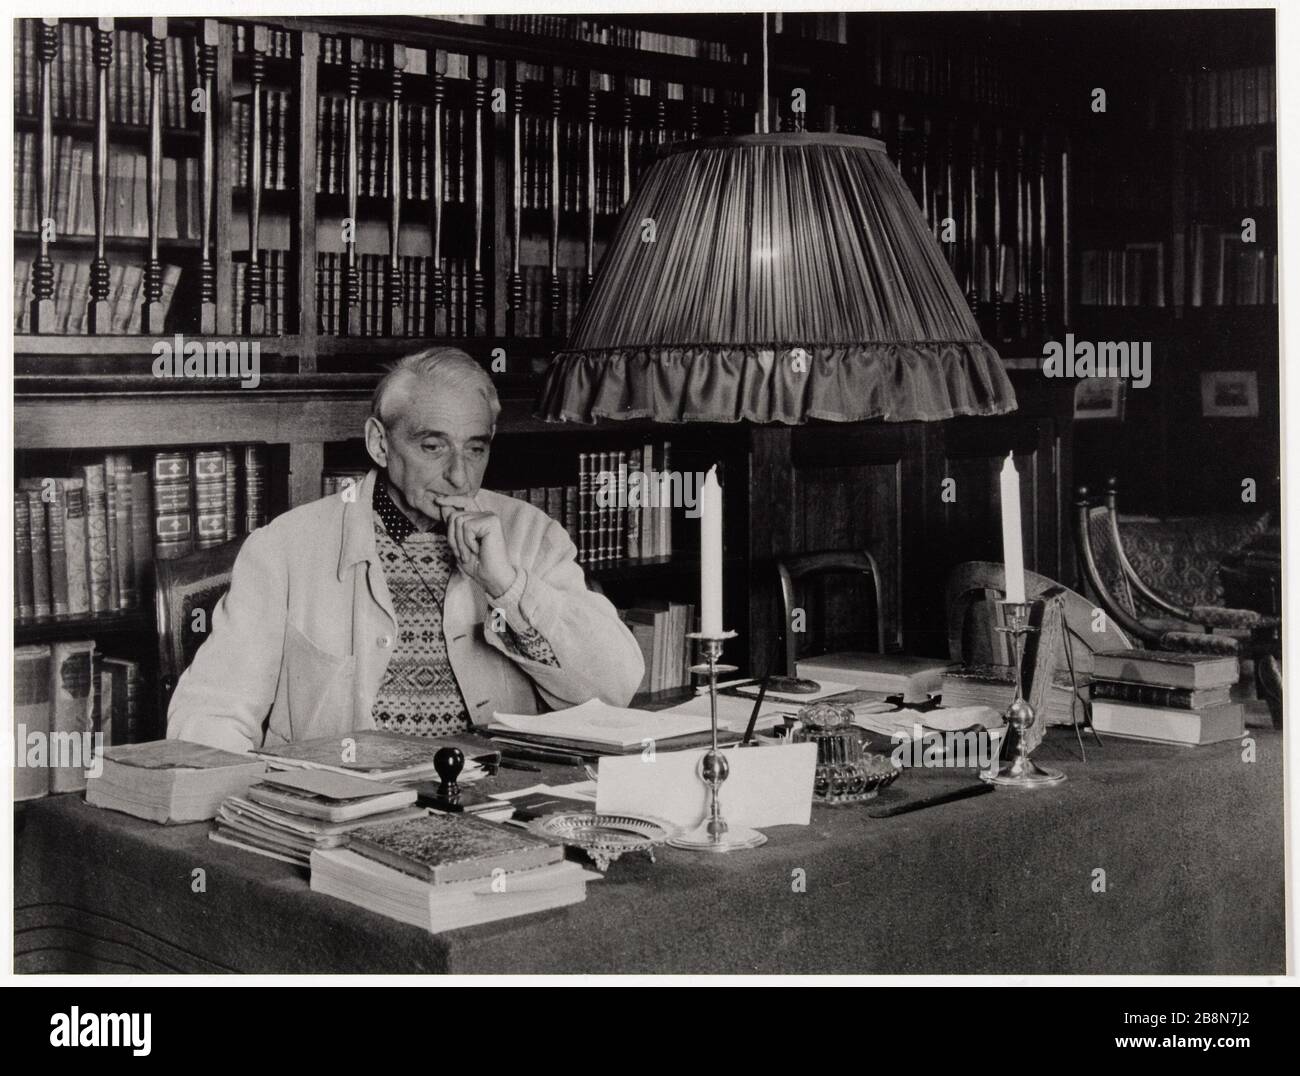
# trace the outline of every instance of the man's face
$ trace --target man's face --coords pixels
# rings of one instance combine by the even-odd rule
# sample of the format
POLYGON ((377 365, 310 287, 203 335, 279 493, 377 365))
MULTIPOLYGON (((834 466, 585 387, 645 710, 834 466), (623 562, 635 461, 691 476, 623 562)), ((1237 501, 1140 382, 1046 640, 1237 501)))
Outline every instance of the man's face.
POLYGON ((487 402, 480 393, 471 389, 448 390, 424 378, 411 377, 400 382, 388 396, 385 405, 388 426, 382 427, 372 419, 368 424, 367 445, 374 460, 386 469, 391 483, 409 506, 435 521, 444 516, 435 499, 452 496, 472 496, 479 490, 489 458, 493 419, 487 402))

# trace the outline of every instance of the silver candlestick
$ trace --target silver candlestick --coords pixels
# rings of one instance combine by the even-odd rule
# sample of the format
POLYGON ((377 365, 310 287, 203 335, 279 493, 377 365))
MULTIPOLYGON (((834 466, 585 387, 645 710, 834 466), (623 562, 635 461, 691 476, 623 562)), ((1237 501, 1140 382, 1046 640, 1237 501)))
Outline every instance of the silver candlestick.
POLYGON ((736 666, 718 664, 725 640, 736 637, 736 632, 726 631, 717 636, 691 632, 687 638, 701 641, 706 663, 693 666, 690 672, 708 676, 712 735, 711 747, 702 757, 696 771, 709 791, 708 811, 704 821, 692 829, 684 831, 669 839, 668 844, 676 848, 715 853, 726 853, 760 846, 768 840, 765 835, 754 829, 729 825, 722 815, 719 792, 729 773, 729 762, 718 746, 717 685, 719 672, 736 672, 736 666))
POLYGON ((996 770, 980 774, 983 779, 999 787, 1031 789, 1055 785, 1066 780, 1066 775, 1059 771, 1038 766, 1030 757, 1030 751, 1026 748, 1025 733, 1033 724, 1037 716, 1023 694, 1022 673, 1022 661, 1025 636, 1039 629, 1030 624, 1031 614, 1042 602, 1012 602, 1004 601, 999 603, 1003 612, 1004 624, 996 629, 1010 637, 1015 683, 1015 694, 1005 715, 1007 723, 1017 734, 1012 758, 999 762, 996 770))

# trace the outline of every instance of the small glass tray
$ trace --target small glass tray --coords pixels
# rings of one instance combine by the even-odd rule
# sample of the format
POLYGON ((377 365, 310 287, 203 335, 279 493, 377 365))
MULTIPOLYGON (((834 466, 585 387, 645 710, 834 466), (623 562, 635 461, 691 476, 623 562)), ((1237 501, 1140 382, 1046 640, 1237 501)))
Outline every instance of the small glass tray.
POLYGON ((567 812, 548 815, 531 822, 526 828, 533 833, 582 850, 602 873, 625 852, 644 852, 654 863, 654 847, 667 841, 676 830, 669 823, 654 819, 592 812, 567 812))

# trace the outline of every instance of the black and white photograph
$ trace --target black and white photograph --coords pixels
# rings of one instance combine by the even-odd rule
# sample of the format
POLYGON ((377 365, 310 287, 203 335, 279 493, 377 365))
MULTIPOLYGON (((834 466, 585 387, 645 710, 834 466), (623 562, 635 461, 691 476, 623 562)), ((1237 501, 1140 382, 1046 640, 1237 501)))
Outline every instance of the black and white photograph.
MULTIPOLYGON (((12 826, 11 983, 152 988, 227 980, 373 983, 1034 985, 1283 984, 1295 973, 1285 777, 1279 31, 1289 16, 1262 5, 868 5, 757 10, 736 4, 400 5, 248 4, 179 9, 18 6, 11 27, 12 323, 12 826)), ((1253 999, 1192 1005, 1161 988, 1153 1024, 1116 1002, 1091 1022, 1087 1047, 1251 1048, 1253 999)), ((49 995, 49 1046, 132 1045, 131 1032, 49 995)))

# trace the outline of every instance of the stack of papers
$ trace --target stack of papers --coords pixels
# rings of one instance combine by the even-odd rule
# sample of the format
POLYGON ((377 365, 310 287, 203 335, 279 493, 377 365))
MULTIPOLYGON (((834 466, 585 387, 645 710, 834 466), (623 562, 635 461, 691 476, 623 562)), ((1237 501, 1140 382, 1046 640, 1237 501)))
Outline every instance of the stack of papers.
POLYGON ((364 825, 405 820, 425 814, 416 804, 416 790, 358 777, 321 770, 271 772, 241 795, 229 797, 218 810, 216 826, 209 835, 212 840, 288 862, 307 866, 313 850, 342 846, 350 832, 364 825))
POLYGON ((370 780, 393 782, 413 782, 435 777, 434 758, 439 749, 450 746, 459 748, 465 756, 465 766, 458 779, 459 784, 471 782, 486 776, 486 766, 494 766, 500 761, 500 753, 480 741, 454 737, 418 737, 376 730, 355 730, 342 735, 303 741, 253 751, 274 767, 284 769, 312 769, 351 775, 370 780))
POLYGON ((500 745, 549 748, 593 756, 641 752, 647 743, 653 743, 656 750, 669 750, 698 744, 711 733, 710 717, 667 710, 659 712, 612 707, 597 698, 574 707, 535 715, 496 713, 488 730, 500 745))

